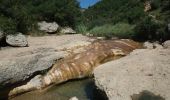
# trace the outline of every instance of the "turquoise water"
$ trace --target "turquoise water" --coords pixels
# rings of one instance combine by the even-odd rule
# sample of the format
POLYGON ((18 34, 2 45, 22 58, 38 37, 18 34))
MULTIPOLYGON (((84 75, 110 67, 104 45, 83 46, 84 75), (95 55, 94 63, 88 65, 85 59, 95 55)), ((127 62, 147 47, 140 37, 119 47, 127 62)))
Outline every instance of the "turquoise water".
POLYGON ((68 99, 75 96, 80 100, 105 100, 100 98, 102 97, 99 98, 101 99, 96 99, 101 95, 96 92, 96 87, 95 87, 93 79, 83 79, 81 80, 75 80, 68 82, 65 83, 60 85, 53 86, 50 88, 46 90, 39 92, 37 91, 26 93, 22 95, 16 97, 11 100, 70 100, 68 99))

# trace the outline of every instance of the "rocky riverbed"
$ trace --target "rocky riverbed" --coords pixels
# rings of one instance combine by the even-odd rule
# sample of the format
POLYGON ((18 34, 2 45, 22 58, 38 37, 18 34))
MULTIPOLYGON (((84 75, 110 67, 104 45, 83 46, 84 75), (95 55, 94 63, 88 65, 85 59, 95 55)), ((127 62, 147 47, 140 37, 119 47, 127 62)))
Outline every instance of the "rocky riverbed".
POLYGON ((77 34, 73 35, 52 36, 34 37, 27 37, 28 43, 28 47, 24 47, 20 48, 16 47, 2 47, 0 51, 0 90, 0 98, 7 97, 12 94, 16 94, 26 92, 31 90, 40 89, 46 87, 51 84, 56 84, 64 82, 71 79, 83 78, 88 76, 92 74, 95 67, 94 75, 95 82, 99 89, 106 93, 109 100, 146 100, 146 98, 151 98, 147 100, 169 100, 169 96, 170 89, 168 88, 170 83, 169 75, 170 55, 169 42, 167 41, 163 44, 164 46, 154 43, 145 43, 145 46, 149 49, 138 49, 134 51, 129 55, 128 54, 133 50, 142 46, 134 41, 128 40, 105 40, 94 42, 96 39, 84 36, 77 34), (122 58, 118 60, 112 61, 111 60, 119 58, 126 55, 128 56, 122 58))

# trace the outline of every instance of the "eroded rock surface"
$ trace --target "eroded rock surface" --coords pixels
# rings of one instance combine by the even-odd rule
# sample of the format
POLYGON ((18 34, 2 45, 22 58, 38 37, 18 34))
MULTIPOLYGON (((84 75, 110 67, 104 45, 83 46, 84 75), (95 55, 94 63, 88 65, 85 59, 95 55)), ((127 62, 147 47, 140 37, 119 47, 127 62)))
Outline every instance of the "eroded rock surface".
POLYGON ((137 43, 133 41, 129 40, 105 40, 101 41, 96 41, 89 45, 84 48, 85 50, 81 52, 77 53, 73 53, 69 56, 57 62, 53 65, 51 70, 50 70, 44 75, 36 77, 31 80, 26 84, 19 87, 17 87, 10 91, 9 96, 10 96, 25 92, 39 89, 40 90, 54 84, 59 84, 66 81, 73 79, 77 79, 87 77, 92 75, 92 72, 94 68, 101 64, 109 61, 126 55, 132 51, 133 50, 140 47, 141 46, 137 43))
MULTIPOLYGON (((129 55, 125 57, 118 60, 112 61, 102 65, 96 68, 94 72, 95 80, 96 85, 102 90, 105 91, 109 99, 110 100, 132 100, 132 98, 135 94, 140 94, 141 96, 143 92, 148 95, 153 95, 150 97, 153 97, 152 100, 170 100, 170 50, 168 49, 142 49, 140 50, 136 50, 129 55), (144 91, 148 91, 149 92, 144 92, 144 91), (155 98, 159 98, 160 99, 155 99, 155 98)), ((145 100, 147 99, 136 99, 138 100, 145 100)))
POLYGON ((28 37, 29 47, 19 48, 15 48, 9 47, 11 48, 5 48, 1 50, 0 51, 0 86, 2 87, 8 84, 13 84, 17 82, 23 81, 27 79, 36 73, 40 73, 43 71, 48 69, 52 67, 52 66, 56 61, 57 60, 65 57, 70 53, 66 51, 69 49, 80 48, 88 45, 91 43, 88 41, 94 41, 89 38, 78 34, 76 35, 72 35, 54 36, 34 37, 28 37), (71 47, 69 44, 71 40, 72 42, 71 47), (77 43, 79 40, 79 44, 77 43), (80 44, 83 43, 85 44, 80 44), (62 50, 63 49, 64 49, 66 50, 62 50))

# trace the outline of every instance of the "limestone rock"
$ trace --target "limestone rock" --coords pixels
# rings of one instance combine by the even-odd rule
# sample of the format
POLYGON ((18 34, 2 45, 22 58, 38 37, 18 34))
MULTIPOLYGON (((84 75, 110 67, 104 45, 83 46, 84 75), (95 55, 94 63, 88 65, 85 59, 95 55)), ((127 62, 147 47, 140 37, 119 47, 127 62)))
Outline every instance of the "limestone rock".
POLYGON ((48 33, 53 33, 58 31, 59 25, 55 22, 49 23, 45 21, 40 22, 38 24, 40 32, 41 31, 48 33))
POLYGON ((163 49, 163 46, 156 42, 152 43, 147 41, 148 42, 144 42, 143 47, 147 49, 163 49))
POLYGON ((170 40, 168 40, 164 42, 163 45, 165 48, 170 48, 170 40))
POLYGON ((77 97, 73 97, 68 100, 79 100, 77 97))
POLYGON ((66 57, 66 53, 62 52, 52 52, 49 50, 51 52, 41 52, 30 55, 25 55, 17 57, 10 59, 5 59, 0 61, 0 85, 4 86, 4 85, 8 84, 12 84, 17 82, 26 80, 27 79, 34 74, 38 72, 44 71, 48 69, 54 64, 56 60, 63 58, 65 55, 66 57))
MULTIPOLYGON (((142 49, 140 50, 136 50, 130 54, 131 55, 125 57, 118 60, 112 61, 108 63, 102 65, 96 68, 94 72, 95 82, 98 87, 105 92, 109 99, 110 100, 132 100, 132 98, 135 94, 139 94, 143 93, 148 94, 146 95, 152 94, 156 96, 159 96, 159 98, 165 98, 163 99, 158 99, 161 100, 170 100, 170 62, 169 64, 170 58, 170 50, 166 49, 150 49, 152 50, 146 49, 142 49), (149 92, 145 92, 146 91, 147 91, 149 92)), ((142 98, 141 96, 138 98, 142 98)), ((144 100, 146 99, 142 99, 140 100, 144 100)), ((153 99, 151 100, 155 100, 157 99, 153 99)))
POLYGON ((25 36, 21 33, 17 33, 19 34, 12 35, 8 35, 6 36, 6 40, 7 44, 11 45, 9 46, 19 47, 23 47, 28 46, 28 42, 26 36, 25 36))
POLYGON ((71 28, 69 27, 64 27, 66 28, 62 28, 60 32, 60 33, 67 34, 75 34, 77 32, 75 31, 71 28))

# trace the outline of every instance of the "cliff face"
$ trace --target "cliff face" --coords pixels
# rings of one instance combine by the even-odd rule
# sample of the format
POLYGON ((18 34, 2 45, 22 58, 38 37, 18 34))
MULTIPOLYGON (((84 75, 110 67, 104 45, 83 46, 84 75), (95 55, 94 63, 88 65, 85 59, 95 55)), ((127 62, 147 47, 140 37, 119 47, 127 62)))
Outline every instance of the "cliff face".
POLYGON ((25 85, 15 88, 11 91, 9 95, 13 95, 24 92, 38 89, 42 89, 49 86, 50 85, 55 84, 59 84, 66 81, 73 79, 88 77, 88 76, 92 75, 93 69, 94 69, 99 65, 109 61, 115 59, 119 58, 128 54, 133 50, 140 47, 141 46, 137 43, 133 41, 129 40, 103 40, 101 41, 97 41, 84 48, 83 52, 79 53, 74 53, 70 56, 66 57, 66 58, 61 60, 57 62, 52 67, 52 69, 47 72, 47 74, 40 76, 42 75, 37 76, 31 80, 25 85))

